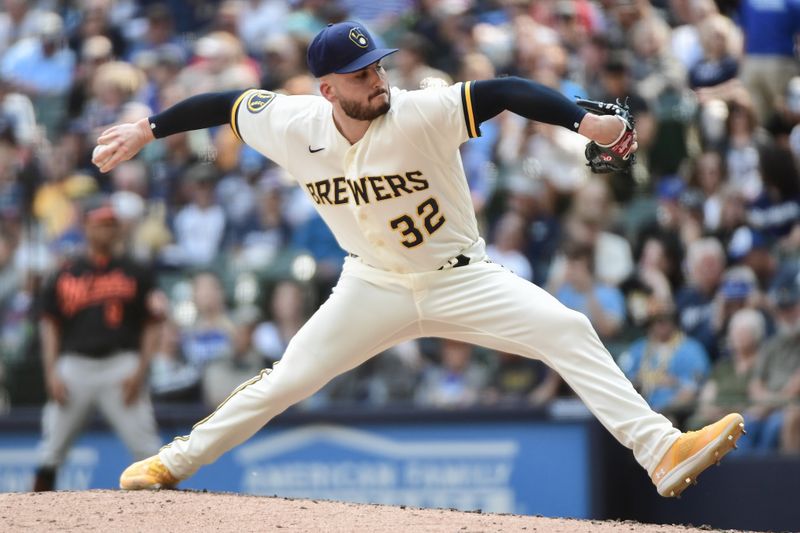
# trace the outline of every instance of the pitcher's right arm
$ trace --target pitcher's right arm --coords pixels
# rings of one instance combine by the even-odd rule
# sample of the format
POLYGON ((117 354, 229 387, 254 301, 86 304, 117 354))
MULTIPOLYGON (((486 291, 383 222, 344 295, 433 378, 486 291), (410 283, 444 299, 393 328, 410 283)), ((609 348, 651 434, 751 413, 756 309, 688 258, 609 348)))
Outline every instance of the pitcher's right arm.
POLYGON ((235 90, 223 92, 199 94, 182 101, 158 114, 142 119, 134 123, 126 123, 113 126, 104 131, 97 140, 98 145, 93 152, 92 161, 103 173, 110 171, 122 162, 131 159, 146 145, 153 140, 177 133, 223 125, 231 122, 232 111, 239 100, 248 90, 235 90))

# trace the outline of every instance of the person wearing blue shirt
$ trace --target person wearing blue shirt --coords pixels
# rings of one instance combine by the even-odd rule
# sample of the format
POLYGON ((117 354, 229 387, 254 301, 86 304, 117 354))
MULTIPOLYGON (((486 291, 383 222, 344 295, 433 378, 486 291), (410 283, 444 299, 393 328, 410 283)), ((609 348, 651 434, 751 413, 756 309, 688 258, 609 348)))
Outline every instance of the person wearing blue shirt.
POLYGON ((652 408, 666 414, 687 414, 692 407, 702 384, 710 372, 709 358, 702 344, 678 330, 674 305, 670 299, 652 297, 646 336, 634 342, 626 352, 621 355, 618 362, 621 369, 637 388, 652 408))
POLYGON ((592 249, 588 246, 576 243, 568 243, 564 250, 566 261, 563 282, 558 285, 554 292, 555 297, 566 306, 587 316, 602 338, 610 338, 616 335, 625 321, 626 309, 624 297, 621 291, 614 286, 603 284, 596 280, 592 271, 593 256, 592 249))
POLYGON ((61 17, 54 13, 41 14, 38 30, 38 38, 23 39, 10 48, 2 58, 0 69, 3 77, 20 91, 35 97, 41 95, 65 95, 72 83, 75 64, 75 55, 65 44, 61 17))
POLYGON ((754 101, 759 119, 763 123, 774 113, 776 100, 782 98, 785 93, 789 80, 800 72, 794 52, 794 37, 800 30, 800 0, 743 0, 739 11, 740 23, 744 34, 745 54, 740 73, 740 77, 754 101))
POLYGON ((21 40, 8 49, 4 56, 0 56, 0 75, 13 91, 24 94, 30 98, 35 108, 37 121, 50 136, 61 129, 66 113, 66 98, 73 80, 75 65, 75 55, 65 44, 62 18, 55 13, 47 12, 40 15, 37 25, 37 36, 21 40))

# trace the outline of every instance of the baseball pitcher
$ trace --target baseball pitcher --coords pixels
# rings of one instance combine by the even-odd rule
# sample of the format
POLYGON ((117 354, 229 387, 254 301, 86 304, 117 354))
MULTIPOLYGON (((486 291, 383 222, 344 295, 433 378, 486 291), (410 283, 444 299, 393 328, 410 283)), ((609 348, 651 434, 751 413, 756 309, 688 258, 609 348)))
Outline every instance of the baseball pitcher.
POLYGON ((333 378, 398 343, 425 335, 453 339, 542 360, 558 372, 614 437, 631 450, 663 496, 678 496, 704 470, 731 450, 744 429, 741 415, 731 414, 698 432, 682 434, 663 416, 652 411, 621 372, 584 315, 570 310, 542 289, 488 260, 478 229, 458 149, 461 143, 481 134, 480 124, 506 109, 532 120, 563 126, 592 140, 586 148, 590 166, 597 171, 621 170, 630 165, 636 147, 636 133, 623 105, 582 102, 591 112, 537 83, 514 77, 460 83, 414 91, 390 89, 380 60, 396 50, 377 48, 367 30, 356 22, 341 22, 321 30, 306 53, 310 70, 320 81, 321 96, 287 96, 261 90, 197 95, 145 120, 111 127, 99 137, 93 161, 104 173, 136 154, 147 142, 178 132, 228 124, 239 138, 287 170, 307 194, 348 255, 335 291, 292 340, 279 363, 239 386, 213 413, 195 425, 190 435, 177 437, 154 457, 133 464, 120 476, 122 489, 172 487, 250 436, 289 406, 313 394, 333 378))

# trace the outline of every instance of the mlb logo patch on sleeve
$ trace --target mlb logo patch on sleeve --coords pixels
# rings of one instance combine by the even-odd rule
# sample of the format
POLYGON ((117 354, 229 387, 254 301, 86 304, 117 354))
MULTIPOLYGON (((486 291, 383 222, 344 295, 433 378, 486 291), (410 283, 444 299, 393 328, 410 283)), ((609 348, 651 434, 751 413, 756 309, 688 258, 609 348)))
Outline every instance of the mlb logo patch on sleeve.
POLYGON ((273 101, 275 97, 275 93, 261 90, 253 93, 247 100, 247 109, 252 113, 257 113, 261 111, 273 101))

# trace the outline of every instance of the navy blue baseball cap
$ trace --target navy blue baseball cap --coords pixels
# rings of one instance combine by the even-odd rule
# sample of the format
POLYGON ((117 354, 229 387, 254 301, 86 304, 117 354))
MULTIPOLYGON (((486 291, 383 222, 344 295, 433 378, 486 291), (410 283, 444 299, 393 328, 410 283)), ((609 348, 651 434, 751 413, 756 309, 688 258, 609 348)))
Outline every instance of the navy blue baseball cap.
POLYGON ((355 22, 346 21, 329 25, 316 35, 308 49, 307 56, 307 63, 312 74, 316 77, 321 77, 328 74, 335 73, 341 74, 354 72, 364 68, 399 49, 376 48, 375 41, 365 27, 355 22))

